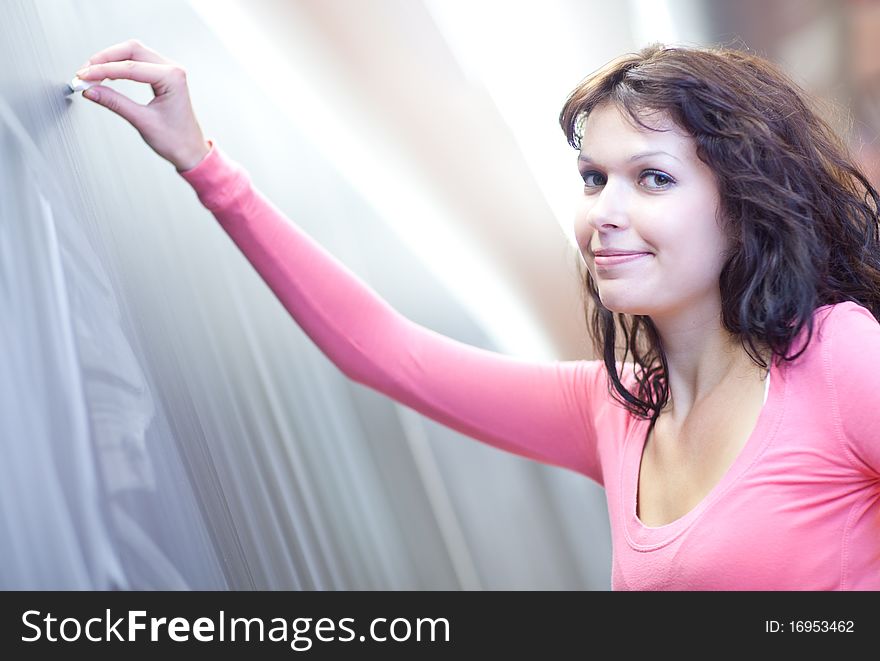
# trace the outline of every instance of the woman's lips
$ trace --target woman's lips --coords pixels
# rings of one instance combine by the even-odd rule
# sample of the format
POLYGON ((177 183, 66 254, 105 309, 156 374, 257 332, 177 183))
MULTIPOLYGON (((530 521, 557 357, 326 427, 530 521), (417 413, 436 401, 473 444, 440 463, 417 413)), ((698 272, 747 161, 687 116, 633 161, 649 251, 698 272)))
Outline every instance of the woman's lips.
POLYGON ((631 262, 636 261, 644 257, 652 255, 650 253, 634 253, 636 254, 616 255, 598 255, 594 256, 595 266, 599 268, 609 267, 631 262))

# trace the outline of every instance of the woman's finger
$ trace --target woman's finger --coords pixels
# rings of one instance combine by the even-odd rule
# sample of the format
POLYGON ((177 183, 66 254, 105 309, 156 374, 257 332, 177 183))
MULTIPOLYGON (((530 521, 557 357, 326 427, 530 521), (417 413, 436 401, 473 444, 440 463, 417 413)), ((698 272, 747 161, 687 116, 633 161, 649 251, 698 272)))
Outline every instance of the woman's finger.
POLYGON ((97 85, 84 91, 83 96, 121 116, 128 121, 140 131, 144 128, 146 119, 146 107, 133 101, 122 94, 108 87, 97 85))
POLYGON ((124 79, 156 85, 165 82, 178 69, 170 65, 141 62, 126 60, 127 61, 105 63, 91 66, 81 73, 77 71, 77 76, 82 80, 124 79))
POLYGON ((100 64, 110 62, 125 60, 132 60, 162 64, 172 64, 172 62, 158 53, 146 46, 136 39, 129 40, 113 45, 96 53, 89 58, 88 64, 100 64))

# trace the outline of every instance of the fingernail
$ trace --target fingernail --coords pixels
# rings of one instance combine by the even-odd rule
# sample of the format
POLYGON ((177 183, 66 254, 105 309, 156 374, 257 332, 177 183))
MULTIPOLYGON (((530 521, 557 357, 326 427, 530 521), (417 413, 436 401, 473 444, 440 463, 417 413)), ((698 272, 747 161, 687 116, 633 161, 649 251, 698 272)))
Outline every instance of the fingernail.
POLYGON ((90 67, 86 66, 86 67, 81 68, 76 72, 76 76, 81 78, 88 73, 90 67))
POLYGON ((96 101, 98 100, 100 95, 98 90, 92 88, 88 88, 82 92, 83 96, 91 100, 96 101))

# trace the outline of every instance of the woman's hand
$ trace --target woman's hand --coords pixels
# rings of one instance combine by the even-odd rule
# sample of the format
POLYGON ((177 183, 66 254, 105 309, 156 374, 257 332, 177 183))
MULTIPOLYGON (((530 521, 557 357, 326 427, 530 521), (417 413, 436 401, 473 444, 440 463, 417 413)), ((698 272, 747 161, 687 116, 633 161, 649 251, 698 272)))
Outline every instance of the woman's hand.
POLYGON ((135 40, 129 40, 101 51, 92 56, 75 75, 83 81, 101 81, 105 79, 126 79, 151 84, 155 97, 145 106, 137 103, 109 87, 94 85, 82 93, 85 97, 109 109, 130 122, 154 151, 175 166, 178 171, 189 170, 202 160, 210 148, 206 141, 193 111, 187 86, 186 73, 183 68, 135 40))

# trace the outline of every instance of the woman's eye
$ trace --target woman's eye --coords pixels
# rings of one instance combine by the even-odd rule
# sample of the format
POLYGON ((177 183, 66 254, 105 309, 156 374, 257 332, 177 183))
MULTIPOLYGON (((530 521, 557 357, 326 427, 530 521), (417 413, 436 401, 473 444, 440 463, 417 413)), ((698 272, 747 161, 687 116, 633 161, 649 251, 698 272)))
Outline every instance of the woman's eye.
MULTIPOLYGON (((670 184, 675 183, 673 179, 667 175, 659 171, 653 170, 646 170, 641 173, 639 177, 639 181, 653 177, 654 184, 646 187, 653 190, 667 188, 670 184)), ((606 182, 605 176, 598 172, 590 171, 582 174, 585 186, 585 188, 589 189, 604 185, 606 182)))
POLYGON ((669 176, 662 173, 663 172, 648 170, 650 171, 646 171, 642 174, 642 178, 649 177, 654 177, 658 188, 663 188, 667 187, 671 183, 673 183, 673 181, 669 176))
POLYGON ((585 172, 582 176, 586 187, 593 187, 598 185, 602 185, 603 182, 592 179, 594 177, 602 178, 601 174, 597 172, 585 172))

